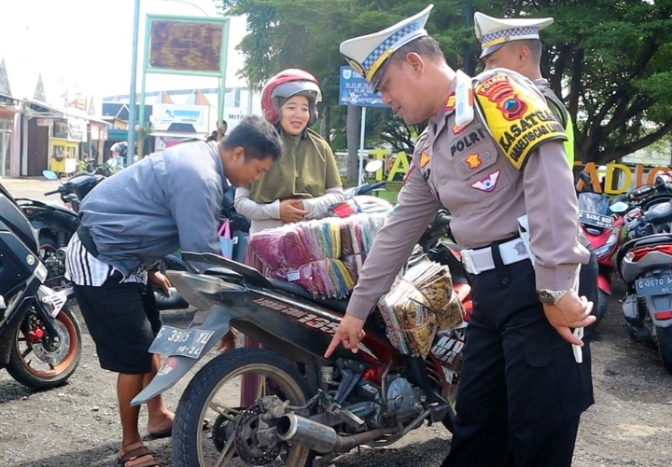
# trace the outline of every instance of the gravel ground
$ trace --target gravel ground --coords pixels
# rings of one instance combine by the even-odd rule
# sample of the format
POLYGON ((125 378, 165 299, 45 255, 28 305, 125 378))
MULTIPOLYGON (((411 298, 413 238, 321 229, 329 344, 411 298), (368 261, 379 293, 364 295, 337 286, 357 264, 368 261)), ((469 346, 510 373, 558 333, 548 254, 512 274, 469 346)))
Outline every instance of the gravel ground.
MULTIPOLYGON (((656 350, 632 343, 621 327, 620 304, 614 299, 601 326, 601 339, 593 343, 593 374, 596 402, 584 415, 577 443, 573 465, 577 467, 630 466, 672 466, 672 375, 667 374, 659 361, 656 350)), ((81 466, 100 467, 117 466, 116 456, 120 438, 120 425, 116 409, 116 376, 98 368, 94 346, 80 316, 80 323, 84 330, 82 363, 66 386, 45 392, 34 392, 13 381, 5 371, 0 371, 0 465, 19 467, 64 467, 81 466)), ((418 429, 396 445, 382 450, 363 449, 335 460, 336 467, 412 466, 417 467, 438 466, 449 448, 450 434, 440 425, 418 429)), ((16 196, 34 196, 54 188, 54 182, 31 180, 2 180, 3 184, 16 196)), ((146 443, 164 467, 172 466, 169 440, 154 440, 146 443)), ((188 310, 164 313, 164 324, 186 327, 192 315, 188 310)), ((169 406, 174 408, 187 382, 187 377, 165 395, 169 406)), ((616 297, 623 293, 616 283, 616 297)))

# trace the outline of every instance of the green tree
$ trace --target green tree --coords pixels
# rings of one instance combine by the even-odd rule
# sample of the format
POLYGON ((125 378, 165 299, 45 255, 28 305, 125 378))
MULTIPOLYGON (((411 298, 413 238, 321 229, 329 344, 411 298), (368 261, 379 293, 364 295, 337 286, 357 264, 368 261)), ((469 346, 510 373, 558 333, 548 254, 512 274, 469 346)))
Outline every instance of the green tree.
POLYGON ((484 13, 499 16, 505 15, 513 17, 525 14, 555 17, 555 23, 541 33, 548 52, 542 71, 549 79, 553 90, 563 98, 575 123, 576 150, 577 160, 592 161, 601 164, 618 159, 653 143, 669 133, 672 128, 672 87, 668 86, 672 78, 672 0, 572 0, 544 1, 507 0, 498 2, 477 2, 484 13))
MULTIPOLYGON (((451 67, 461 69, 467 57, 477 61, 480 49, 472 27, 467 25, 467 4, 473 4, 473 9, 495 16, 553 16, 556 22, 541 33, 547 49, 542 71, 548 77, 552 87, 564 100, 576 125, 575 131, 577 160, 603 163, 623 157, 660 139, 672 129, 672 72, 672 0, 499 0, 444 0, 436 3, 426 28, 440 44, 451 67)), ((338 105, 338 69, 344 62, 338 51, 339 42, 352 37, 377 31, 426 7, 428 0, 216 0, 231 14, 247 14, 249 33, 239 47, 247 59, 242 74, 259 89, 266 79, 283 68, 298 67, 309 70, 319 77, 324 96, 323 117, 323 132, 337 149, 345 147, 346 108, 338 105)), ((368 109, 367 143, 372 144, 383 142, 382 131, 390 135, 389 125, 402 132, 402 127, 391 122, 391 112, 385 109, 368 109)))

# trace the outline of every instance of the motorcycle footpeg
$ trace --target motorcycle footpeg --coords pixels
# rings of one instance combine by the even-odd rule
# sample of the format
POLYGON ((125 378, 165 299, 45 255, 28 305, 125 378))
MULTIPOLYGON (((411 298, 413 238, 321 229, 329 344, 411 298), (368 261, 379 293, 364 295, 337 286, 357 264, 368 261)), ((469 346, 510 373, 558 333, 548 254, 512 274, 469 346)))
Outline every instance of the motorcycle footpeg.
POLYGON ((430 424, 436 422, 443 421, 447 414, 449 409, 449 406, 447 402, 439 403, 441 402, 433 402, 427 407, 431 410, 430 415, 430 424))

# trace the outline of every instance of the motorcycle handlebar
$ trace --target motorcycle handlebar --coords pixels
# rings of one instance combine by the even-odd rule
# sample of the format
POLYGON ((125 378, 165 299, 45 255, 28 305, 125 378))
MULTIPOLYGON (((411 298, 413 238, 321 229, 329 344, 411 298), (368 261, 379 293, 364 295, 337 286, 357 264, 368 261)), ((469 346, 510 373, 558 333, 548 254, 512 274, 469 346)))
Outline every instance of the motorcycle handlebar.
POLYGON ((54 191, 50 191, 43 194, 46 196, 52 195, 54 194, 58 194, 59 192, 59 190, 52 190, 54 191))
POLYGON ((450 223, 452 220, 452 216, 446 213, 440 213, 437 215, 436 222, 437 226, 442 227, 448 227, 450 223))

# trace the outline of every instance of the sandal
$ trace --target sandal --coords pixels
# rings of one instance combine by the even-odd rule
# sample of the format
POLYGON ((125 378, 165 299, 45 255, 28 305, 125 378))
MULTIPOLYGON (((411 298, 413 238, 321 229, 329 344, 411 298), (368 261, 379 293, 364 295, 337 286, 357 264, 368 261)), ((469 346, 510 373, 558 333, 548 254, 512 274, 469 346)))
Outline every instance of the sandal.
POLYGON ((161 467, 159 463, 154 458, 149 449, 140 442, 128 446, 138 445, 135 448, 131 449, 122 456, 119 457, 119 462, 122 467, 161 467))

